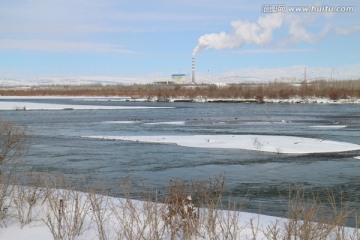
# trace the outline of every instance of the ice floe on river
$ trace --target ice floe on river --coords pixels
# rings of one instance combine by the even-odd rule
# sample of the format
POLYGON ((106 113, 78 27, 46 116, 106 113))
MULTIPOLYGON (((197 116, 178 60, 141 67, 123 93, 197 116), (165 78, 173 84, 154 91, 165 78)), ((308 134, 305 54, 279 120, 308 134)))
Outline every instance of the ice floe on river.
POLYGON ((170 144, 174 144, 186 147, 209 148, 232 149, 242 149, 276 153, 297 154, 323 153, 340 152, 360 150, 360 145, 351 143, 326 140, 322 139, 287 136, 259 135, 196 135, 168 136, 165 135, 161 136, 87 136, 85 137, 107 140, 118 140, 140 142, 147 143, 170 144))
POLYGON ((345 128, 348 126, 346 125, 317 125, 315 126, 310 126, 310 128, 314 128, 325 129, 338 129, 345 128))
POLYGON ((145 124, 152 125, 185 125, 185 121, 170 121, 168 122, 155 122, 147 123, 145 124))
POLYGON ((138 121, 105 121, 101 123, 108 124, 135 124, 140 122, 138 121))

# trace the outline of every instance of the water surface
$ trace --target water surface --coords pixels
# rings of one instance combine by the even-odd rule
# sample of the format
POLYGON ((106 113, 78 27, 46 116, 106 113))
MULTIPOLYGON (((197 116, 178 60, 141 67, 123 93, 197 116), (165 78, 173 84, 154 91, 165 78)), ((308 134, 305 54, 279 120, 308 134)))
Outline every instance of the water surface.
POLYGON ((233 200, 244 203, 245 210, 269 214, 283 216, 289 188, 306 187, 324 196, 328 190, 344 197, 344 202, 360 208, 360 161, 353 158, 360 155, 360 151, 340 153, 300 155, 278 154, 244 150, 220 149, 207 149, 183 147, 170 144, 165 145, 122 141, 107 141, 86 138, 82 136, 165 135, 226 134, 254 134, 294 136, 316 138, 360 144, 360 106, 355 104, 278 104, 214 103, 163 103, 112 101, 99 101, 95 99, 29 99, 33 102, 85 105, 174 107, 161 109, 116 110, 71 110, 49 111, 0 111, 1 119, 11 120, 26 126, 31 137, 31 144, 26 166, 27 170, 38 172, 59 172, 72 179, 83 179, 90 185, 100 181, 110 189, 112 194, 117 195, 119 191, 119 181, 130 175, 136 191, 145 183, 160 194, 164 193, 170 180, 199 181, 207 180, 223 174, 226 181, 226 195, 231 196, 233 200), (341 128, 325 127, 337 125, 346 126, 341 128))

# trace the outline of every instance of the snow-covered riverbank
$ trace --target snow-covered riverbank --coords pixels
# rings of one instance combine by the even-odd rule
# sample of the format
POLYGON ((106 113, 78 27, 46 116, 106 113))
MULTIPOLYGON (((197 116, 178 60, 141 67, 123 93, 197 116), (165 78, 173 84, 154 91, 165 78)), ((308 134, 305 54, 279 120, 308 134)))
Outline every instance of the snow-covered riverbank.
MULTIPOLYGON (((210 98, 199 96, 191 99, 187 98, 168 98, 167 101, 170 102, 202 102, 225 103, 289 103, 293 104, 297 103, 297 104, 301 103, 306 104, 314 103, 321 104, 360 104, 360 99, 354 98, 344 99, 332 100, 328 98, 319 98, 315 97, 303 98, 298 98, 278 99, 266 98, 260 99, 248 98, 250 99, 242 98, 210 98)), ((156 97, 148 99, 133 99, 133 101, 159 101, 156 97)))
POLYGON ((156 102, 160 101, 171 102, 191 102, 228 103, 293 103, 298 103, 309 104, 313 103, 324 104, 360 104, 360 99, 356 98, 350 98, 333 100, 328 98, 310 97, 303 98, 299 97, 294 97, 286 99, 266 98, 261 99, 249 98, 211 98, 204 96, 198 96, 193 98, 185 97, 171 97, 164 99, 160 99, 157 97, 151 97, 145 98, 141 97, 119 96, 64 96, 0 96, 0 100, 3 100, 7 102, 11 102, 11 100, 25 100, 34 99, 38 100, 45 99, 82 99, 85 101, 96 101, 100 102, 109 101, 118 101, 123 102, 127 101, 142 102, 156 102))
MULTIPOLYGON (((324 239, 336 239, 340 236, 344 239, 357 239, 360 233, 358 229, 347 227, 328 224, 319 224, 312 222, 305 222, 298 219, 288 219, 238 211, 203 208, 192 208, 196 214, 191 218, 184 217, 180 212, 171 212, 168 204, 158 203, 111 197, 107 196, 59 189, 49 189, 15 186, 12 197, 6 211, 2 211, 0 239, 13 240, 20 240, 77 239, 84 239, 88 240, 103 239, 184 239, 213 239, 214 235, 218 239, 242 239, 281 239, 285 237, 304 236, 306 231, 309 236, 320 236, 324 239), (167 222, 170 216, 173 222, 167 222), (290 230, 291 225, 294 229, 290 230)), ((180 209, 184 206, 184 202, 179 202, 180 209)))

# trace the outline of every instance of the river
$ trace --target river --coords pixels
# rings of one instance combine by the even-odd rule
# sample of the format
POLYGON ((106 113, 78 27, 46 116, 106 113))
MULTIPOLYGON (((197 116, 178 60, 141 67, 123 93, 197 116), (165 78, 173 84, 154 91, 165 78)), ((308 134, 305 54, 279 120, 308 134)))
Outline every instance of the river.
POLYGON ((83 136, 171 135, 205 135, 230 134, 234 135, 251 134, 307 137, 360 144, 360 105, 354 104, 257 104, 235 103, 174 103, 128 102, 121 99, 72 98, 62 99, 20 99, 27 102, 78 105, 168 107, 162 108, 107 110, 66 110, 46 111, 42 110, 24 111, 0 111, 2 120, 10 120, 27 127, 27 131, 31 139, 31 143, 25 167, 26 171, 59 173, 70 179, 91 185, 100 183, 110 189, 110 194, 119 195, 119 180, 131 176, 134 193, 144 185, 160 194, 164 193, 170 180, 197 181, 206 181, 222 174, 225 178, 225 196, 244 204, 244 210, 272 215, 284 216, 289 188, 307 188, 323 196, 329 191, 343 197, 343 202, 360 209, 360 160, 355 158, 360 156, 360 150, 340 153, 304 154, 281 154, 235 149, 215 149, 184 147, 173 144, 162 144, 121 141, 108 141, 87 138, 83 136))

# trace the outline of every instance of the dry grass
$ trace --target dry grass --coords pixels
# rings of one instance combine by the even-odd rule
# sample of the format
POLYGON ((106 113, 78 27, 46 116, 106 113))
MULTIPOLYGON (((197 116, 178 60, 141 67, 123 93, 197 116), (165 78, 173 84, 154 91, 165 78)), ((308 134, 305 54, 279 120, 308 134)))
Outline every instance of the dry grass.
POLYGON ((346 80, 342 81, 313 81, 308 83, 304 82, 296 85, 288 83, 270 82, 267 84, 257 84, 251 83, 233 84, 226 87, 217 87, 213 85, 197 85, 192 87, 179 85, 156 85, 152 84, 144 85, 107 85, 109 86, 97 85, 65 86, 49 86, 31 87, 27 89, 0 89, 0 96, 126 96, 134 98, 156 99, 159 101, 167 101, 171 98, 184 98, 189 100, 193 100, 200 96, 207 98, 230 99, 238 98, 245 99, 252 99, 261 102, 264 98, 275 99, 288 99, 294 97, 304 98, 313 97, 328 98, 334 100, 350 98, 360 98, 360 80, 346 80))
POLYGON ((357 214, 357 210, 351 209, 342 203, 341 199, 336 199, 335 194, 329 191, 327 195, 321 197, 310 191, 303 189, 289 189, 288 214, 288 221, 284 223, 275 222, 274 224, 267 226, 264 232, 267 239, 297 239, 302 240, 313 239, 322 240, 329 239, 346 240, 344 239, 352 240, 359 239, 360 235, 357 214), (355 217, 356 223, 355 228, 351 231, 345 227, 348 221, 351 216, 355 217), (319 199, 325 197, 324 201, 319 199))
POLYGON ((228 203, 224 205, 225 180, 223 176, 203 182, 193 182, 171 181, 167 193, 162 196, 157 196, 157 192, 145 188, 141 197, 144 201, 131 200, 131 183, 127 182, 120 184, 125 198, 119 199, 96 193, 92 190, 86 193, 73 190, 63 190, 70 187, 63 178, 50 175, 35 176, 31 175, 27 181, 32 181, 33 186, 29 187, 18 186, 12 193, 9 208, 14 210, 14 216, 22 227, 29 225, 34 226, 44 224, 54 239, 82 239, 86 236, 96 236, 96 239, 179 239, 208 239, 212 240, 223 239, 285 239, 318 240, 327 239, 352 240, 359 239, 360 235, 358 224, 352 231, 345 227, 349 218, 355 216, 357 225, 359 220, 357 211, 349 208, 338 199, 330 192, 325 196, 318 196, 312 192, 304 189, 290 189, 288 199, 288 220, 281 219, 266 225, 261 225, 261 216, 254 214, 252 218, 243 218, 241 210, 243 206, 226 198, 228 203), (40 187, 39 182, 46 183, 40 187))

